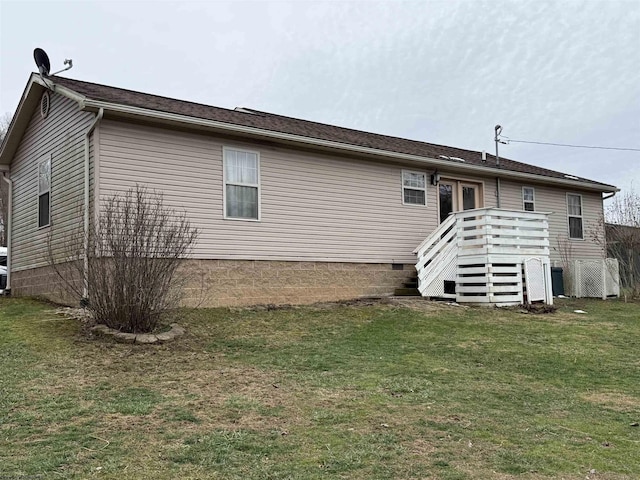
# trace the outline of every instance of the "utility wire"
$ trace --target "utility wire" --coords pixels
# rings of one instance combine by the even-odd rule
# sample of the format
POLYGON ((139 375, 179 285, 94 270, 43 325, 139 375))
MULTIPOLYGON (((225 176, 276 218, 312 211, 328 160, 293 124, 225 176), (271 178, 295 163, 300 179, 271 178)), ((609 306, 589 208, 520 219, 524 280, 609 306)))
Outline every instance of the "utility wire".
POLYGON ((640 148, 609 147, 597 146, 576 145, 570 144, 564 144, 544 142, 531 141, 515 140, 509 139, 505 137, 507 139, 507 143, 522 143, 531 144, 546 145, 555 146, 576 148, 599 149, 607 150, 630 151, 636 151, 640 152, 640 148))

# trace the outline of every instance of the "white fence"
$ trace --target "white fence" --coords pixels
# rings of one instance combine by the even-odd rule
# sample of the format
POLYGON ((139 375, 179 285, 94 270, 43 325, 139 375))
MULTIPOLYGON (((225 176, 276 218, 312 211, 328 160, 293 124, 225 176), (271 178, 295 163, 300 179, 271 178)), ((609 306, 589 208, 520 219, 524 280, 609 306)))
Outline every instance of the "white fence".
POLYGON ((612 296, 618 297, 620 293, 620 281, 618 260, 611 258, 598 260, 572 260, 569 265, 567 282, 569 287, 567 292, 570 296, 579 297, 583 297, 600 298, 605 299, 612 296))

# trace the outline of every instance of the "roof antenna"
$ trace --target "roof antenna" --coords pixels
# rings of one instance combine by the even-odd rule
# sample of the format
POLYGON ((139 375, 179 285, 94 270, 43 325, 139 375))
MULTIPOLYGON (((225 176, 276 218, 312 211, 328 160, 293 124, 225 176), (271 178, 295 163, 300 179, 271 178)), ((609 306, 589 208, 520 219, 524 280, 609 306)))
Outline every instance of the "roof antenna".
POLYGON ((500 143, 505 144, 508 142, 505 142, 499 138, 500 135, 502 131, 502 126, 497 124, 494 128, 495 132, 495 137, 494 137, 496 153, 495 158, 496 156, 496 165, 499 169, 500 167, 500 159, 498 149, 498 144, 500 143))
POLYGON ((44 50, 40 48, 36 48, 33 53, 35 62, 38 68, 39 75, 45 84, 51 89, 53 88, 47 83, 46 78, 51 75, 55 75, 62 72, 70 69, 73 67, 73 63, 72 59, 65 59, 64 62, 65 68, 54 73, 50 75, 50 62, 49 58, 47 54, 44 50))
POLYGON ((73 60, 71 59, 65 59, 64 62, 64 64, 66 67, 50 75, 56 75, 62 72, 69 70, 73 67, 73 60))

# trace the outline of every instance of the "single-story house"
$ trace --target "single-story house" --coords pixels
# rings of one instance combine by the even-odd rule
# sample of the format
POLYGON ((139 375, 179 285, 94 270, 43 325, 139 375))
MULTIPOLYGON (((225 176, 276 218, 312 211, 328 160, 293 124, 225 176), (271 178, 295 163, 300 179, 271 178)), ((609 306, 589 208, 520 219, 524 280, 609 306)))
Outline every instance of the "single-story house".
MULTIPOLYGON (((226 109, 55 76, 43 78, 34 72, 29 79, 0 152, 0 169, 11 189, 8 289, 15 295, 51 295, 56 281, 47 263, 46 240, 50 234, 54 243, 82 223, 96 219, 107 197, 140 184, 163 192, 167 204, 183 210, 201 235, 185 267, 199 273, 205 283, 209 305, 242 305, 266 303, 301 303, 390 294, 416 276, 416 259, 448 234, 443 222, 468 222, 458 231, 465 233, 478 218, 494 218, 493 240, 511 235, 512 247, 524 252, 535 244, 543 254, 545 266, 563 261, 563 250, 568 247, 575 258, 600 259, 606 254, 589 233, 603 214, 603 195, 616 193, 614 186, 475 151, 354 130, 244 108, 226 109), (527 221, 536 221, 542 233, 537 241, 528 239, 527 221), (495 235, 497 227, 509 224, 512 232, 495 235)), ((479 260, 469 259, 467 274, 434 278, 443 296, 463 289, 459 279, 498 270, 499 258, 478 267, 479 260)), ((469 237, 472 244, 491 239, 490 224, 469 237)), ((433 271, 432 254, 419 281, 425 295, 426 275, 433 271)))

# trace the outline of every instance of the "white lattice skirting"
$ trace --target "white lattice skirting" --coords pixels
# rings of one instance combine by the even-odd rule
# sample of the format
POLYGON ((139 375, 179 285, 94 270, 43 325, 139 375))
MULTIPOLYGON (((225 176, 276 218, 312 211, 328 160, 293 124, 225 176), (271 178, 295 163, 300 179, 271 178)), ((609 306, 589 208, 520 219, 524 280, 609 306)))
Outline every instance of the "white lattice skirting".
POLYGON ((576 297, 606 298, 613 296, 618 297, 620 293, 620 287, 619 266, 618 259, 608 258, 599 260, 571 260, 568 270, 566 282, 569 286, 568 291, 568 295, 576 297))

